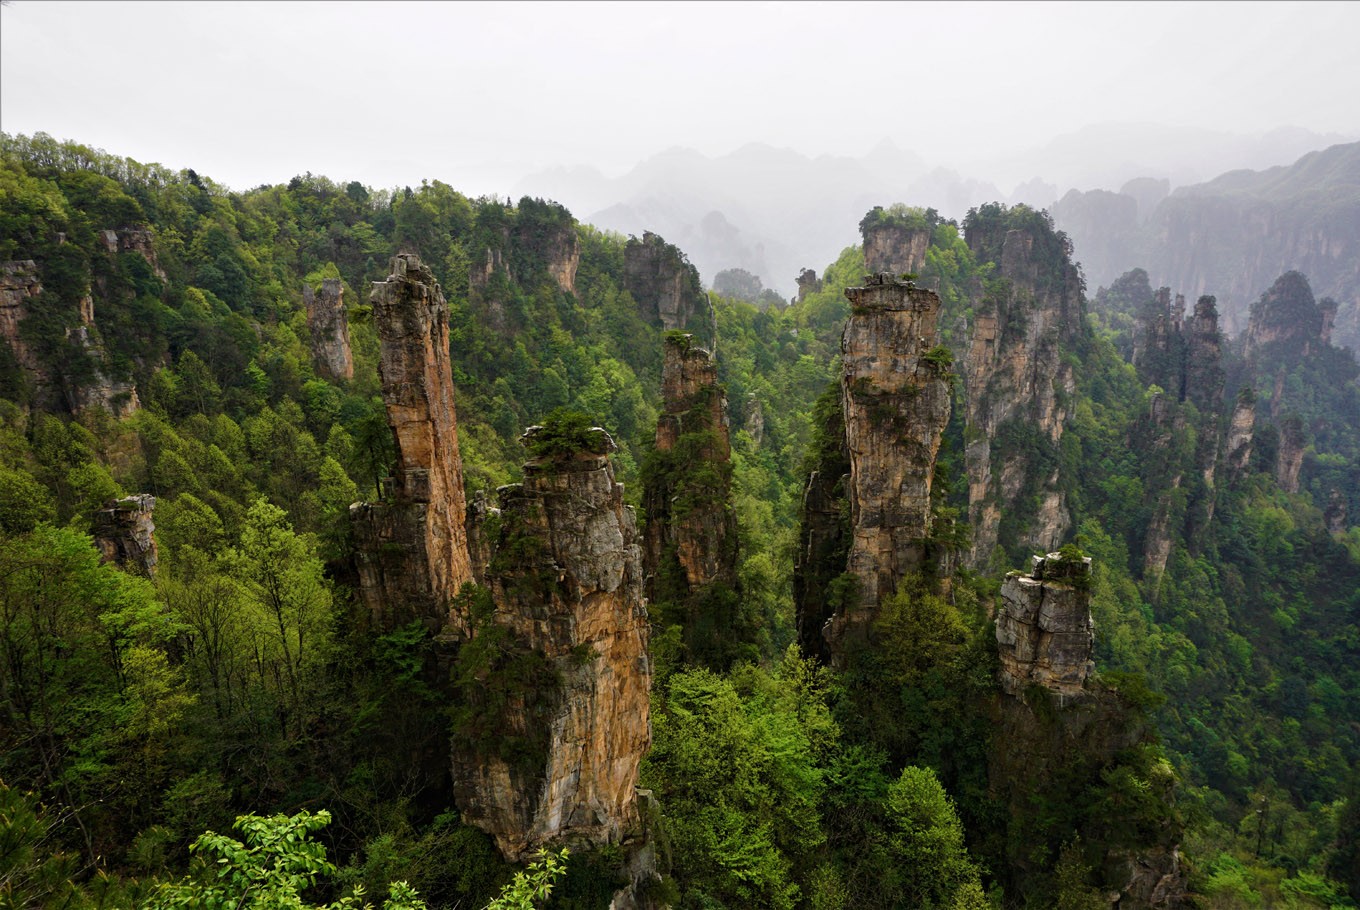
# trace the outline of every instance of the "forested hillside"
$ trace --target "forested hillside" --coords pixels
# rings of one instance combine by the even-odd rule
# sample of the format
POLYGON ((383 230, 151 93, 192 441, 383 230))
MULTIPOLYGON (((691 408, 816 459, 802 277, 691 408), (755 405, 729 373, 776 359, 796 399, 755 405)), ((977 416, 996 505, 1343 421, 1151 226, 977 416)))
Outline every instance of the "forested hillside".
POLYGON ((1246 332, 1225 337, 1212 299, 1174 303, 1134 270, 1089 302, 1068 241, 1043 211, 987 204, 957 223, 902 205, 870 211, 862 234, 793 305, 763 307, 705 292, 683 252, 659 237, 603 234, 547 200, 470 199, 439 181, 391 191, 309 175, 243 192, 41 135, 0 137, 0 891, 13 906, 317 906, 354 897, 412 907, 508 907, 848 908, 1351 907, 1360 890, 1360 367, 1329 338, 1335 308, 1294 271, 1260 290, 1246 332), (400 598, 404 514, 433 515, 443 456, 418 464, 405 395, 447 363, 456 413, 415 414, 453 446, 468 578, 424 612, 400 598), (1030 603, 1042 620, 1061 609, 1069 650, 1026 655, 1030 603), (542 808, 589 785, 603 793, 587 813, 542 808), (562 754, 579 727, 582 754, 608 756, 606 771, 562 754), (437 322, 392 315, 400 297, 437 322), (532 884, 556 879, 551 898, 533 903, 532 884), (556 851, 514 880, 539 845, 556 851))

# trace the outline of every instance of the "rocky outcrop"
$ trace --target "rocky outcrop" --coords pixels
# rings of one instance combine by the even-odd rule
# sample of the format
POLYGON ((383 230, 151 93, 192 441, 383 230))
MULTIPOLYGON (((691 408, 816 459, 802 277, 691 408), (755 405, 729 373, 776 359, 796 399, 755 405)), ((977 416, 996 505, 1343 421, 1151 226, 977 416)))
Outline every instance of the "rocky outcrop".
POLYGON ((1251 460, 1252 443, 1254 438, 1255 408, 1256 397, 1250 388, 1244 387, 1238 395, 1229 424, 1224 446, 1224 461, 1230 478, 1240 477, 1246 470, 1251 460))
POLYGON ((1076 382, 1071 362, 1061 354, 1083 331, 1084 300, 1080 276, 1060 238, 1044 227, 1008 229, 1005 223, 979 222, 967 230, 967 242, 981 261, 995 262, 1004 284, 975 304, 971 343, 963 365, 966 384, 965 462, 969 485, 969 516, 973 537, 970 565, 981 566, 989 560, 998 542, 1048 551, 1059 546, 1072 522, 1058 470, 1058 453, 1076 382), (1003 516, 1009 516, 1016 540, 1000 541, 1003 516))
POLYGON ((313 358, 318 372, 323 377, 332 381, 347 381, 353 378, 353 362, 341 280, 337 279, 325 279, 315 291, 309 287, 303 287, 303 298, 311 340, 313 358))
POLYGON ((412 253, 394 257, 389 278, 374 284, 371 301, 380 343, 379 368, 383 399, 397 454, 392 476, 384 482, 384 501, 352 505, 351 518, 355 528, 360 594, 378 629, 390 629, 420 618, 434 631, 448 624, 456 632, 466 632, 467 617, 451 615, 449 605, 463 584, 473 579, 464 523, 466 510, 449 353, 446 300, 431 271, 412 253))
POLYGON ((665 464, 648 471, 643 496, 647 519, 644 558, 648 579, 649 598, 658 599, 658 575, 666 571, 668 562, 675 562, 686 594, 717 581, 733 583, 736 573, 736 519, 730 503, 730 446, 725 397, 717 380, 717 367, 708 351, 694 344, 693 335, 671 335, 665 338, 663 369, 663 412, 659 417, 655 443, 658 456, 665 464))
POLYGON ((1001 661, 1000 680, 1004 692, 1018 696, 1030 685, 1038 684, 1062 699, 1078 695, 1093 667, 1094 630, 1090 610, 1090 586, 1091 558, 1054 553, 1033 557, 1030 573, 1010 572, 1001 588, 1001 605, 996 618, 996 636, 1001 661))
POLYGON ((1299 360, 1329 345, 1336 308, 1336 303, 1327 299, 1320 304, 1315 300, 1307 278, 1296 270, 1282 274, 1250 309, 1250 316, 1244 340, 1244 353, 1250 359, 1272 345, 1282 355, 1292 360, 1299 360))
POLYGON ((157 258, 152 231, 147 228, 126 227, 115 230, 109 229, 98 232, 98 237, 105 251, 110 254, 127 253, 135 253, 142 256, 152 268, 155 275, 164 281, 167 277, 157 258))
POLYGON ((912 227, 886 220, 873 220, 866 218, 861 227, 866 270, 873 274, 886 272, 896 275, 919 272, 923 268, 932 233, 930 227, 912 227))
MULTIPOLYGON (((1034 804, 1063 804, 1108 787, 1109 774, 1121 765, 1140 783, 1147 800, 1138 823, 1102 812, 1072 817, 1075 827, 1063 837, 1080 836, 1086 847, 1100 852, 1095 873, 1112 906, 1145 910, 1183 906, 1187 878, 1178 858, 1181 827, 1172 811, 1175 777, 1168 767, 1147 764, 1136 749, 1154 736, 1142 712, 1093 674, 1094 631, 1090 611, 1091 559, 1066 549, 1032 558, 1029 573, 1012 572, 1004 580, 995 624, 1000 663, 994 744, 989 757, 990 791, 1028 831, 1034 804)), ((1041 854, 1027 846, 1009 849, 1002 877, 1008 891, 1025 892, 1026 882, 1052 875, 1043 871, 1041 854)))
POLYGON ((1324 522, 1328 532, 1337 537, 1343 536, 1347 532, 1348 506, 1346 498, 1339 489, 1332 489, 1329 496, 1328 504, 1324 513, 1324 522))
POLYGON ((801 304, 809 294, 822 291, 823 283, 814 270, 805 268, 801 270, 796 280, 798 291, 797 302, 801 304))
POLYGON ((135 384, 131 380, 111 378, 106 371, 106 351, 93 322, 93 310, 88 297, 81 304, 81 312, 84 323, 66 330, 67 342, 82 352, 92 365, 89 376, 79 381, 67 379, 63 382, 67 404, 72 414, 91 408, 100 408, 120 419, 130 416, 140 408, 140 401, 135 384))
POLYGON ((8 344, 18 363, 24 370, 37 376, 42 370, 34 353, 21 337, 19 326, 31 310, 35 299, 43 292, 37 265, 32 259, 0 262, 0 337, 8 344))
POLYGON ((644 318, 665 330, 707 327, 710 305, 695 268, 680 250, 653 233, 645 232, 642 239, 630 238, 624 248, 624 287, 636 301, 644 318))
POLYGON ((1221 407, 1224 382, 1222 359, 1223 336, 1219 330, 1216 297, 1204 295, 1199 297, 1185 331, 1187 337, 1186 356, 1180 392, 1181 400, 1190 400, 1203 412, 1216 411, 1221 407))
POLYGON ((468 502, 466 524, 469 556, 474 580, 478 585, 487 586, 487 573, 493 553, 493 547, 500 520, 500 509, 492 506, 485 490, 478 490, 468 502))
POLYGON ((561 291, 574 295, 576 291, 575 281, 580 261, 580 252, 576 232, 572 223, 558 225, 538 238, 535 247, 549 273, 561 291))
POLYGON ((826 635, 834 660, 843 658, 847 646, 868 636, 881 599, 893 593, 903 577, 922 568, 931 527, 931 490, 936 456, 950 412, 951 356, 939 344, 937 323, 941 301, 936 294, 888 274, 866 276, 864 286, 845 290, 853 308, 842 337, 841 398, 848 455, 851 538, 846 566, 858 585, 853 602, 844 604, 827 624, 826 635))
POLYGON ((158 561, 158 550, 154 535, 155 527, 153 519, 156 498, 148 494, 140 494, 106 502, 104 508, 95 512, 93 522, 93 538, 104 562, 118 565, 128 571, 154 578, 158 561))
POLYGON ((569 445, 545 439, 544 428, 531 428, 524 438, 532 456, 524 467, 524 483, 500 489, 500 525, 487 577, 495 610, 474 628, 457 661, 465 707, 455 719, 453 770, 455 796, 464 820, 489 833, 507 859, 521 862, 547 843, 629 844, 641 831, 636 787, 639 763, 650 742, 648 624, 642 589, 642 567, 634 520, 609 462, 615 444, 599 427, 569 445))
POLYGON ((1280 421, 1279 430, 1279 442, 1275 467, 1276 482, 1284 492, 1295 493, 1299 491, 1299 480, 1306 443, 1306 437, 1303 422, 1297 415, 1289 415, 1280 421))

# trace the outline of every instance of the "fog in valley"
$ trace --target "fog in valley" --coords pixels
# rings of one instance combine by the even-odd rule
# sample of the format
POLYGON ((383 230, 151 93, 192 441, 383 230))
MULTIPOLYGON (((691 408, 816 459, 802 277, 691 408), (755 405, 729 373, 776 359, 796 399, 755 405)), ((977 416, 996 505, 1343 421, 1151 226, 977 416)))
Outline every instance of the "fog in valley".
MULTIPOLYGON (((787 298, 802 267, 821 268, 857 237, 856 222, 872 205, 905 202, 957 218, 988 200, 1051 207, 1072 190, 1120 190, 1134 180, 1144 221, 1163 195, 1234 170, 1290 165, 1305 153, 1360 138, 1353 104, 1360 68, 1349 44, 1360 29, 1360 8, 1352 4, 637 4, 488 4, 38 3, 17 0, 4 8, 0 126, 10 134, 42 131, 174 168, 192 167, 217 182, 240 190, 309 172, 388 189, 437 179, 468 195, 539 196, 563 203, 584 221, 628 235, 654 231, 684 249, 709 284, 720 269, 743 268, 787 298)), ((1103 259, 1092 282, 1109 280, 1103 259)))

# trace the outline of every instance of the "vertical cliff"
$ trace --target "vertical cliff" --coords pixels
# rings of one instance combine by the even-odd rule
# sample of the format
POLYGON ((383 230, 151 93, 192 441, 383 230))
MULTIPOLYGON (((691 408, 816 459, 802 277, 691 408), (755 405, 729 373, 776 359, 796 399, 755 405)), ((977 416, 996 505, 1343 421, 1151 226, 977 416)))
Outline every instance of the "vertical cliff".
POLYGON ((371 301, 380 343, 380 375, 383 399, 397 454, 392 476, 384 484, 385 500, 352 506, 361 595, 378 628, 392 628, 419 618, 436 630, 448 622, 461 631, 466 618, 449 615, 449 604, 463 583, 473 579, 464 522, 466 507, 458 440, 449 352, 446 301, 435 278, 413 253, 395 256, 388 279, 374 284, 371 301))
POLYGON ((1006 863, 1000 874, 1008 893, 1022 894, 1055 875, 1054 863, 1061 849, 1079 835, 1099 886, 1113 906, 1134 910, 1183 907, 1187 880, 1178 855, 1182 827, 1173 809, 1175 774, 1152 746, 1155 738, 1141 708, 1093 673, 1094 630, 1090 610, 1091 559, 1066 546, 1061 551, 1033 557, 1029 573, 1011 572, 1003 583, 995 627, 1000 663, 995 733, 989 757, 989 789, 994 799, 1008 811, 1006 863), (1068 806, 1080 803, 1093 807, 1055 826, 1036 820, 1035 805, 1068 806), (1106 799, 1117 799, 1118 781, 1129 781, 1143 795, 1137 809, 1111 816, 1106 799))
POLYGON ((849 465, 850 539, 847 568, 858 586, 852 603, 843 604, 827 625, 826 633, 832 656, 843 657, 850 642, 867 638, 881 599, 893 593, 903 576, 923 568, 926 540, 931 528, 931 485, 942 434, 950 413, 951 356, 939 343, 937 321, 941 302, 936 294, 886 274, 866 276, 865 285, 845 290, 853 308, 842 337, 841 398, 849 465))
POLYGON ((872 220, 867 217, 861 224, 861 228, 866 270, 874 274, 882 272, 898 274, 919 272, 924 264, 932 233, 930 226, 913 226, 886 219, 872 220))
POLYGON ((318 373, 331 381, 349 380, 353 378, 353 365, 348 326, 343 299, 342 285, 340 279, 325 279, 315 291, 309 287, 304 287, 303 294, 313 357, 318 373))
POLYGON ((129 571, 149 577, 154 577, 158 561, 158 548, 154 537, 155 525, 152 517, 156 499, 146 493, 106 502, 104 507, 94 513, 93 537, 104 561, 116 564, 129 571))
POLYGON ((700 282, 698 272, 681 251, 655 234, 645 231, 642 240, 631 237, 624 248, 624 288, 632 295, 644 317, 664 330, 707 330, 710 316, 710 304, 700 282))
POLYGON ((1286 492, 1295 493, 1299 491, 1299 481, 1305 447, 1307 441, 1303 422, 1297 415, 1291 414, 1281 420, 1279 426, 1279 442, 1275 467, 1276 480, 1280 488, 1286 492))
POLYGON ((801 303, 809 294, 822 291, 823 283, 814 269, 802 269, 796 280, 798 291, 797 302, 801 303))
POLYGON ((41 374, 41 367, 33 350, 25 342, 20 333, 20 325, 32 309, 36 298, 42 293, 42 286, 36 263, 32 260, 18 260, 0 263, 0 337, 7 343, 19 366, 36 379, 41 374))
POLYGON ((1224 374, 1222 359, 1223 337, 1219 329, 1219 320, 1215 297, 1206 295, 1198 297, 1193 314, 1186 327, 1187 342, 1183 381, 1180 387, 1182 400, 1190 400, 1203 412, 1217 411, 1222 405, 1224 374))
POLYGON ((965 222, 966 240, 980 262, 995 262, 998 281, 990 282, 974 307, 972 340, 963 366, 966 386, 965 461, 969 486, 969 518, 973 534, 971 565, 985 565, 998 545, 1053 550, 1072 525, 1059 468, 1059 450, 1075 386, 1073 360, 1063 355, 1075 347, 1083 333, 1084 299, 1080 275, 1070 258, 1070 247, 1039 214, 1018 207, 1008 212, 986 207, 965 222))
POLYGON ((1001 606, 997 613, 995 633, 1001 661, 1000 680, 1003 690, 1011 696, 1021 695, 1028 686, 1038 684, 1061 699, 1079 695, 1093 667, 1094 631, 1089 607, 1091 558, 1057 552, 1033 557, 1030 573, 1010 572, 1001 587, 1001 606))
POLYGON ((1250 462, 1254 433, 1256 396, 1250 387, 1244 386, 1238 394, 1230 420, 1224 445, 1224 460, 1229 479, 1235 479, 1245 473, 1250 462))
POLYGON ((646 516, 644 558, 648 596, 664 625, 680 625, 688 654, 706 664, 725 665, 730 659, 733 647, 750 636, 737 619, 737 539, 735 514, 731 505, 731 464, 726 402, 710 352, 694 343, 693 335, 669 333, 665 336, 662 382, 663 410, 658 420, 655 447, 642 468, 643 502, 646 516))
POLYGON ((631 510, 625 505, 608 456, 616 447, 604 430, 580 428, 565 433, 536 426, 524 435, 530 454, 522 484, 501 488, 499 528, 487 573, 490 601, 475 618, 472 639, 462 645, 455 670, 461 702, 454 719, 453 771, 456 800, 465 820, 490 834, 506 857, 519 862, 548 842, 619 844, 640 836, 636 786, 639 763, 650 742, 648 625, 642 590, 641 554, 631 510))

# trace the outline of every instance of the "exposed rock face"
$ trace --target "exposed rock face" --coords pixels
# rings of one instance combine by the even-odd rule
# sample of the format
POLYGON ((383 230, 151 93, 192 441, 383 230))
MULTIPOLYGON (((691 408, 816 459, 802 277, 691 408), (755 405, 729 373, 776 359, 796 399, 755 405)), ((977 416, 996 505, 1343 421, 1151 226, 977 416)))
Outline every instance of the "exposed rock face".
POLYGON ((88 320, 83 324, 66 330, 66 336, 69 341, 83 350, 95 366, 89 380, 78 383, 70 381, 64 383, 68 407, 73 414, 96 406, 121 419, 130 416, 141 407, 135 384, 128 380, 111 379, 104 371, 106 356, 104 346, 93 323, 93 309, 88 297, 80 302, 82 319, 88 320))
POLYGON ((20 336, 19 325, 30 311, 34 299, 43 291, 36 263, 32 260, 19 260, 0 263, 0 335, 8 344, 20 366, 29 373, 38 374, 41 370, 34 354, 20 336))
POLYGON ((1303 358, 1328 345, 1337 308, 1334 301, 1325 301, 1321 305, 1315 300, 1307 279, 1296 270, 1280 276, 1257 302, 1252 303, 1243 351, 1249 358, 1270 345, 1280 345, 1281 351, 1295 358, 1303 358))
POLYGON ((644 232, 643 239, 630 238, 624 249, 624 286, 637 302, 644 317, 666 330, 685 329, 696 317, 707 322, 710 304, 700 282, 698 272, 679 249, 650 232, 644 232))
MULTIPOLYGON (((507 680, 520 686, 503 699, 473 705, 489 735, 487 741, 455 736, 452 753, 455 794, 464 819, 491 835, 506 858, 520 862, 545 843, 568 841, 600 845, 625 843, 639 831, 636 784, 639 764, 650 742, 648 624, 642 592, 642 567, 633 514, 625 504, 607 454, 616 448, 606 433, 597 428, 589 445, 579 451, 535 456, 524 466, 524 483, 500 489, 501 526, 487 577, 496 608, 488 624, 475 629, 478 638, 499 630, 509 650, 524 655, 523 665, 539 667, 536 678, 507 680), (510 760, 501 747, 508 738, 526 745, 510 760)), ((518 668, 490 666, 486 674, 517 674, 518 668)), ((537 428, 531 428, 525 438, 532 451, 537 428)))
POLYGON ((150 494, 140 494, 106 502, 105 507, 94 514, 93 536, 104 562, 116 564, 128 571, 154 578, 158 561, 158 551, 154 535, 153 512, 156 500, 150 494))
POLYGON ((575 280, 580 260, 580 252, 575 228, 569 223, 555 226, 553 230, 540 237, 535 245, 543 260, 547 270, 561 290, 566 293, 575 294, 575 280))
POLYGON ((1067 401, 1076 389, 1073 368, 1062 357, 1062 347, 1081 333, 1084 304, 1079 273, 1067 257, 1046 261, 1035 249, 1036 236, 1029 230, 1009 230, 999 237, 991 230, 972 229, 966 238, 980 260, 999 263, 999 277, 1010 280, 1002 295, 987 297, 976 305, 971 344, 964 364, 967 387, 965 461, 969 484, 969 518, 974 536, 970 565, 986 564, 998 542, 1002 515, 1016 516, 1019 544, 1049 551, 1060 544, 1071 524, 1056 457, 1068 415, 1067 401), (1038 509, 1019 506, 1023 498, 1037 497, 1038 509), (1043 448, 1054 456, 1039 460, 1035 450, 1043 448))
POLYGON ((304 287, 303 296, 312 343, 312 353, 318 371, 324 378, 334 381, 342 380, 347 381, 353 378, 353 364, 347 320, 343 300, 342 282, 338 279, 325 279, 315 291, 309 287, 304 287))
POLYGON ((816 271, 811 269, 802 269, 797 279, 798 291, 797 301, 801 304, 808 294, 821 291, 823 286, 822 280, 818 278, 816 271))
POLYGON ((394 474, 384 485, 388 496, 384 502, 357 504, 350 509, 358 541, 360 593, 378 628, 390 628, 421 618, 434 630, 449 622, 456 631, 465 631, 467 618, 449 615, 449 603, 472 574, 465 527, 466 504, 458 445, 445 299, 430 270, 413 253, 395 256, 389 279, 374 284, 371 300, 381 348, 379 368, 383 397, 396 448, 394 474))
POLYGON ((1340 490, 1332 489, 1330 493, 1328 504, 1324 516, 1325 525, 1330 533, 1335 536, 1340 536, 1345 534, 1347 530, 1348 508, 1347 500, 1340 490))
POLYGON ((746 404, 745 413, 742 429, 750 436, 753 443, 758 447, 763 441, 765 421, 762 401, 753 393, 749 393, 746 404))
POLYGON ((1012 695, 1021 694, 1031 683, 1040 685, 1062 698, 1079 694, 1093 666, 1094 633, 1090 610, 1090 557, 1066 561, 1057 553, 1033 557, 1030 575, 1009 572, 1001 589, 1002 604, 996 619, 996 634, 1001 661, 1000 679, 1003 690, 1012 695))
POLYGON ((831 584, 844 568, 848 553, 850 529, 841 509, 850 475, 833 472, 814 471, 810 477, 802 502, 799 545, 793 582, 798 642, 804 655, 829 662, 832 656, 823 632, 834 611, 829 597, 831 584))
POLYGON ((929 228, 909 228, 898 224, 880 222, 862 225, 862 236, 866 270, 873 274, 884 272, 896 275, 919 272, 923 267, 932 232, 929 228))
POLYGON ((1190 400, 1203 411, 1216 410, 1222 403, 1224 376, 1222 364, 1222 336, 1219 330, 1215 296, 1200 296, 1195 305, 1194 314, 1187 327, 1187 354, 1181 391, 1182 400, 1190 400))
POLYGON ((1224 449, 1224 459, 1230 478, 1235 478, 1245 472, 1250 462, 1252 445, 1254 436, 1255 410, 1255 398, 1252 394, 1238 395, 1229 424, 1224 449))
POLYGON ((99 238, 106 252, 113 254, 131 252, 141 255, 151 266, 157 277, 163 280, 167 277, 157 258, 152 231, 146 228, 125 227, 115 230, 104 230, 99 232, 99 238))
POLYGON ((1302 420, 1295 415, 1291 415, 1280 421, 1279 444, 1275 469, 1277 483, 1282 490, 1292 493, 1298 492, 1300 475, 1306 441, 1302 420))
POLYGON ((657 598, 656 578, 669 558, 678 564, 687 593, 717 581, 732 582, 736 574, 736 524, 730 501, 730 448, 725 396, 718 384, 716 365, 708 351, 693 344, 693 335, 665 337, 663 369, 663 411, 658 420, 655 449, 660 453, 675 452, 683 437, 687 442, 684 452, 676 453, 683 461, 650 478, 643 495, 647 517, 644 561, 649 579, 649 597, 657 598))
POLYGON ((939 296, 888 274, 866 276, 865 286, 845 290, 853 309, 843 334, 841 396, 850 469, 851 539, 847 568, 858 580, 857 599, 831 619, 826 632, 832 656, 843 657, 847 637, 862 641, 868 634, 882 598, 894 592, 900 579, 923 565, 931 518, 930 494, 937 452, 951 410, 949 360, 938 347, 939 296))
POLYGON ((496 532, 499 527, 501 513, 499 508, 491 506, 485 491, 478 491, 468 502, 466 524, 469 554, 473 576, 476 583, 483 586, 487 585, 487 573, 493 553, 496 532))

